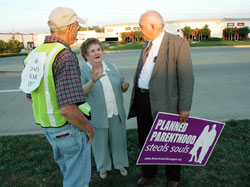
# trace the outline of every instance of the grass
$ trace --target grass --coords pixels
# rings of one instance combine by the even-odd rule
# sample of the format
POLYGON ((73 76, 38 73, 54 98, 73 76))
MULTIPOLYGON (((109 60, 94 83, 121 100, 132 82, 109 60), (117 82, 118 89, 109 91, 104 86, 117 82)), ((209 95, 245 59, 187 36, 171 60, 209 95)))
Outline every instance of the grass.
POLYGON ((106 51, 123 50, 126 50, 141 49, 144 44, 144 42, 131 43, 127 43, 113 42, 108 43, 111 45, 108 47, 105 46, 104 49, 106 51))
POLYGON ((8 57, 17 56, 26 56, 29 54, 27 53, 10 53, 6 54, 2 53, 2 55, 0 52, 0 58, 8 57))
POLYGON ((244 45, 250 45, 250 41, 249 40, 247 41, 205 41, 194 43, 190 43, 190 46, 193 47, 202 47, 217 46, 229 46, 244 45))
MULTIPOLYGON (((232 120, 226 122, 226 125, 210 158, 205 167, 185 166, 182 167, 182 178, 179 186, 188 187, 195 187, 199 186, 210 187, 236 187, 243 187, 250 186, 250 132, 250 120, 232 120)), ((8 136, 0 137, 0 187, 23 187, 62 186, 62 175, 56 163, 54 162, 52 150, 44 135, 24 135, 20 136, 8 136)), ((139 154, 139 150, 137 140, 137 132, 135 128, 127 131, 128 152, 130 165, 128 169, 129 173, 128 177, 121 177, 118 171, 113 170, 109 173, 108 178, 104 180, 100 179, 95 167, 94 162, 92 158, 92 177, 90 187, 135 187, 137 181, 141 174, 139 166, 136 166, 136 161, 139 154)), ((151 187, 157 187, 166 186, 166 181, 164 175, 164 167, 160 166, 156 177, 146 186, 151 187)))
MULTIPOLYGON (((219 46, 227 46, 244 45, 250 45, 250 41, 201 41, 203 42, 191 43, 190 42, 190 46, 193 47, 202 47, 219 46)), ((137 49, 141 49, 144 43, 145 42, 140 42, 132 44, 133 43, 123 44, 122 44, 118 42, 111 43, 110 41, 110 46, 108 47, 105 46, 104 49, 106 51, 125 50, 130 50, 137 49)))

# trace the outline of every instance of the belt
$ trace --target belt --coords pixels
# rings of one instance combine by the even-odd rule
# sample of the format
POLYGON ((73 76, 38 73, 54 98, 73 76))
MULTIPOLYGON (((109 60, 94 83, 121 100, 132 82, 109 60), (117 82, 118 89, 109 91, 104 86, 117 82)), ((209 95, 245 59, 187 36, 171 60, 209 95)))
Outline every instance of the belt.
POLYGON ((141 93, 149 93, 149 89, 139 88, 138 87, 138 91, 141 93))

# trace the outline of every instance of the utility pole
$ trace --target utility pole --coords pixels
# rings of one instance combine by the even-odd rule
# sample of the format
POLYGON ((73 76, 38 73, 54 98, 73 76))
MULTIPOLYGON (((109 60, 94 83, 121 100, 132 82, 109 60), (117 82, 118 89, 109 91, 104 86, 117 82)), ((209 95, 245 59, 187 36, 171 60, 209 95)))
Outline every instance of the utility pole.
POLYGON ((88 23, 88 18, 86 16, 86 22, 87 32, 89 30, 88 23))
POLYGON ((13 39, 14 41, 15 39, 14 26, 12 26, 13 39))

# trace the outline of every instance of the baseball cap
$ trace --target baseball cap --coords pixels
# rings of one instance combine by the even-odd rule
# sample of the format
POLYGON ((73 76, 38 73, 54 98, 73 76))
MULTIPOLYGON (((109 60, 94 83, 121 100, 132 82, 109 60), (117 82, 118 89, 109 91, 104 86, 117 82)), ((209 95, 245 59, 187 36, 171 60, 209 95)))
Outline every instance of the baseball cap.
POLYGON ((77 22, 81 24, 85 24, 85 23, 84 19, 78 17, 77 15, 72 9, 63 7, 57 7, 52 10, 49 16, 49 20, 48 23, 50 22, 56 26, 56 28, 61 28, 72 24, 77 21, 77 22))

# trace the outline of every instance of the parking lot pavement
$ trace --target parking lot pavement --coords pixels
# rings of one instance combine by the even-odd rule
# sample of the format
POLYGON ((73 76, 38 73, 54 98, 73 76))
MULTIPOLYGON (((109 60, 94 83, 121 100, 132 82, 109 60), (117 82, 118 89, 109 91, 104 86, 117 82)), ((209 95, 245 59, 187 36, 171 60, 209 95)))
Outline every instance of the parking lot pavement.
MULTIPOLYGON (((250 100, 249 98, 250 88, 249 84, 250 80, 250 48, 203 48, 199 49, 191 49, 195 78, 195 87, 191 112, 191 116, 216 121, 224 121, 232 119, 250 119, 250 100)), ((12 57, 10 58, 0 58, 0 72, 9 71, 17 71, 17 73, 0 73, 0 135, 32 134, 37 133, 43 133, 42 129, 34 123, 31 103, 26 101, 25 94, 19 91, 20 77, 23 66, 22 62, 25 57, 12 57)), ((124 104, 127 113, 128 111, 132 87, 132 83, 136 65, 139 57, 139 51, 129 51, 117 53, 104 53, 104 61, 113 62, 118 68, 122 76, 124 76, 130 85, 129 89, 124 95, 124 104)), ((136 118, 127 120, 127 129, 136 128, 136 118)), ((80 64, 84 63, 83 58, 78 54, 80 64)))

